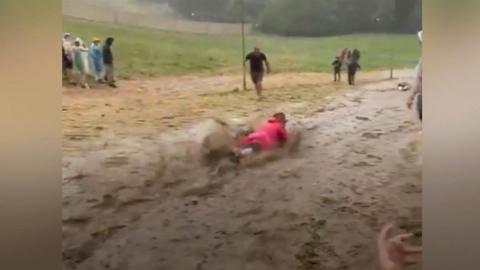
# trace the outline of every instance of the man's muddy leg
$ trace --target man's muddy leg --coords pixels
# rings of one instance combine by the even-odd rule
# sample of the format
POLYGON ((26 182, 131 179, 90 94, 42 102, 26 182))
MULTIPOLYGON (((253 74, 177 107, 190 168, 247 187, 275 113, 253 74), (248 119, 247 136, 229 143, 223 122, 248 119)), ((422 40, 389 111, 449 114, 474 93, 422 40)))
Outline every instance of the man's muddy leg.
POLYGON ((260 99, 264 96, 262 95, 263 87, 263 72, 259 72, 255 74, 255 78, 257 93, 258 98, 260 99))
POLYGON ((250 73, 251 80, 254 85, 257 96, 258 97, 260 97, 261 91, 259 88, 259 83, 257 77, 257 75, 253 72, 250 73))
POLYGON ((257 82, 256 85, 256 90, 258 98, 262 98, 263 97, 262 94, 262 82, 260 81, 261 82, 257 82))

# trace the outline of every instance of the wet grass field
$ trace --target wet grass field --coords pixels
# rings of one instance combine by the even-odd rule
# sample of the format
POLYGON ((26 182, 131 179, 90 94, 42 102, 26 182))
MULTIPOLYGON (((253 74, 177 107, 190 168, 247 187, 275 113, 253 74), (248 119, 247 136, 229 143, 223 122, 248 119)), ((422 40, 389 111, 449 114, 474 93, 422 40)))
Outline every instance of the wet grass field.
MULTIPOLYGON (((126 79, 134 77, 153 77, 165 75, 177 75, 207 73, 240 73, 242 66, 241 41, 240 36, 228 35, 208 35, 167 32, 151 29, 135 27, 118 26, 69 18, 63 18, 63 30, 90 42, 91 38, 112 36, 116 38, 114 49, 118 77, 126 79)), ((269 58, 274 73, 283 72, 330 72, 334 56, 343 48, 358 48, 361 52, 361 65, 364 70, 372 70, 387 69, 392 65, 396 68, 406 68, 413 67, 416 63, 420 52, 420 48, 415 35, 375 34, 361 34, 332 37, 306 38, 292 38, 255 34, 247 37, 247 49, 257 46, 262 48, 269 58)))

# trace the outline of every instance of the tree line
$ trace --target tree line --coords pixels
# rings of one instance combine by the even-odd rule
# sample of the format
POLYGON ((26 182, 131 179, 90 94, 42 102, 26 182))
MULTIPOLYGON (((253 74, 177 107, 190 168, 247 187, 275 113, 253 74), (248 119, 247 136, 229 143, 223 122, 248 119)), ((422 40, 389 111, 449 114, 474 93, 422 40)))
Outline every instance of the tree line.
POLYGON ((320 36, 370 32, 382 32, 413 33, 421 29, 421 0, 150 0, 148 1, 167 2, 172 9, 181 16, 190 20, 235 23, 242 22, 242 6, 244 9, 245 21, 254 24, 257 30, 265 33, 289 36, 320 36))

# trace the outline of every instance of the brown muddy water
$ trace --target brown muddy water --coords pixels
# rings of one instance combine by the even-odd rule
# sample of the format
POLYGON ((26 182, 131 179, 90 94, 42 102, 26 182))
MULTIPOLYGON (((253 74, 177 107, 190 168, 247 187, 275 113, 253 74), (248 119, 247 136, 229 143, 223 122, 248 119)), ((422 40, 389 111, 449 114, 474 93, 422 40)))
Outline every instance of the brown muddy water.
POLYGON ((331 85, 329 76, 320 74, 292 74, 267 76, 267 101, 256 102, 253 93, 238 91, 232 86, 240 83, 239 77, 161 79, 148 82, 125 82, 119 90, 96 89, 86 92, 76 89, 66 89, 64 101, 63 252, 64 269, 118 269, 186 270, 287 269, 376 269, 375 236, 386 222, 395 221, 400 229, 415 233, 417 242, 421 244, 421 183, 417 144, 419 127, 412 113, 405 108, 407 93, 396 90, 397 81, 412 81, 412 71, 400 71, 400 80, 382 81, 382 72, 366 74, 358 86, 349 88, 344 84, 331 85), (298 151, 237 171, 228 169, 220 175, 200 161, 203 139, 218 129, 214 121, 208 120, 212 116, 226 120, 233 128, 217 132, 209 148, 229 143, 229 136, 244 123, 253 123, 260 118, 280 108, 290 116, 290 128, 302 131, 302 140, 298 151))

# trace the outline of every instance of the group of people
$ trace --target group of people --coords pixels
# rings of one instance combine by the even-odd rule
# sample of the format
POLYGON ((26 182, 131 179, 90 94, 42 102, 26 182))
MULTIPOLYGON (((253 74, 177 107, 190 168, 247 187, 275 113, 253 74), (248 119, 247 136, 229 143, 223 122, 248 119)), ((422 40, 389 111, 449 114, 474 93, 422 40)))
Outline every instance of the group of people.
POLYGON ((90 88, 87 80, 90 75, 97 83, 106 83, 112 87, 116 87, 114 76, 114 71, 112 47, 114 40, 113 36, 106 38, 102 46, 100 38, 93 38, 91 44, 88 48, 83 40, 79 37, 75 38, 69 33, 65 33, 62 42, 62 69, 64 78, 73 84, 78 84, 83 88, 90 88))
POLYGON ((332 63, 334 74, 334 81, 341 81, 341 74, 342 66, 345 65, 347 66, 348 81, 349 85, 355 85, 355 77, 356 73, 361 67, 359 64, 360 55, 360 51, 357 49, 349 50, 348 48, 344 48, 340 53, 340 55, 336 56, 334 61, 332 63))
MULTIPOLYGON (((250 63, 250 76, 255 88, 258 98, 261 99, 263 97, 262 92, 263 88, 262 83, 265 72, 270 74, 271 70, 269 62, 266 55, 257 47, 255 47, 252 52, 246 55, 245 61, 250 63)), ((348 81, 349 85, 355 85, 355 77, 356 73, 361 67, 359 63, 360 57, 360 51, 356 48, 352 50, 345 48, 340 53, 340 55, 336 56, 332 64, 334 71, 334 81, 340 81, 341 75, 342 66, 347 66, 348 81)))

